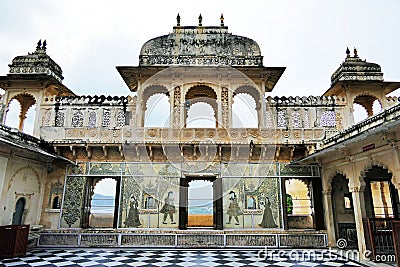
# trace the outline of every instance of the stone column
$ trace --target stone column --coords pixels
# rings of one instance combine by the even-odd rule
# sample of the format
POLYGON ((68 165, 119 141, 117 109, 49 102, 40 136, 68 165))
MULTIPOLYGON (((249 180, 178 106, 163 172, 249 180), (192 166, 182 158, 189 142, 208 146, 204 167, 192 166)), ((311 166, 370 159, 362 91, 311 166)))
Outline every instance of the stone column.
POLYGON ((222 87, 220 91, 221 91, 221 95, 220 104, 219 108, 221 109, 221 119, 220 123, 223 127, 230 128, 229 115, 229 92, 227 88, 226 87, 222 87))
MULTIPOLYGON (((331 247, 336 247, 336 234, 334 216, 334 212, 332 202, 332 192, 331 188, 323 188, 323 202, 325 213, 324 211, 325 223, 327 230, 328 246, 331 247)), ((323 185, 324 187, 328 187, 329 186, 323 185)))
POLYGON ((181 115, 184 110, 182 110, 183 106, 181 103, 181 88, 178 86, 174 87, 173 96, 170 97, 171 101, 171 124, 172 128, 180 128, 182 124, 181 115))
POLYGON ((362 219, 367 217, 366 216, 364 193, 365 188, 364 188, 359 185, 358 186, 354 186, 349 188, 351 190, 349 190, 352 194, 353 204, 354 214, 357 232, 358 246, 360 257, 363 257, 364 253, 366 250, 365 237, 363 223, 362 219))

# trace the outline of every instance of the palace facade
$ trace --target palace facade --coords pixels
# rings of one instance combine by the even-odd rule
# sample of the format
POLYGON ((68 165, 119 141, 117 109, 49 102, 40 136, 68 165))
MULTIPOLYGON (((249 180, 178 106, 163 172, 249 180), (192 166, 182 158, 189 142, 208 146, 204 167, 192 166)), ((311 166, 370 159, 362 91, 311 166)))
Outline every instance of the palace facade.
POLYGON ((125 246, 226 247, 232 246, 313 247, 336 246, 337 239, 345 239, 350 246, 366 250, 363 218, 399 218, 399 123, 400 107, 398 99, 387 95, 400 87, 400 83, 384 81, 380 65, 362 60, 355 51, 347 51, 344 60, 331 77, 331 86, 320 96, 294 96, 274 97, 272 91, 286 68, 264 66, 260 48, 253 39, 231 34, 222 17, 220 26, 203 26, 200 16, 198 26, 181 26, 179 16, 172 32, 147 41, 140 51, 138 66, 118 66, 117 70, 132 93, 126 96, 78 95, 64 85, 61 67, 47 55, 47 43, 39 42, 34 52, 13 58, 8 75, 0 76, 0 87, 6 92, 2 95, 0 141, 0 216, 2 224, 26 224, 43 227, 38 244, 44 246, 125 246), (14 99, 20 104, 19 131, 6 126, 8 106, 14 99), (36 107, 33 136, 22 133, 27 112, 32 106, 36 107), (365 108, 369 118, 357 123, 353 119, 353 104, 358 104, 365 108), (105 182, 110 189, 111 197, 96 193, 96 187, 105 182), (241 99, 249 99, 243 110, 238 105, 241 99), (379 103, 381 111, 374 114, 373 103, 379 103), (195 184, 201 184, 203 189, 197 192, 195 184))

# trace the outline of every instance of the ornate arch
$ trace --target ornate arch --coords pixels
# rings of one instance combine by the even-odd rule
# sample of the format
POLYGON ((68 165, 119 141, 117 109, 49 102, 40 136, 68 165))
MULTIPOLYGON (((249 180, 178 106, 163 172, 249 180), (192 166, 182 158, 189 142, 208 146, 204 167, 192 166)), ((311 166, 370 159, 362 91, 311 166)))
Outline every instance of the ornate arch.
POLYGON ((241 93, 250 95, 254 100, 256 104, 256 108, 258 111, 261 107, 262 94, 261 93, 256 87, 248 85, 241 85, 233 90, 234 98, 237 94, 241 94, 241 93))
POLYGON ((8 107, 11 101, 15 99, 20 103, 21 107, 22 107, 24 103, 28 104, 27 107, 28 105, 27 111, 32 105, 36 104, 37 101, 35 96, 32 94, 28 93, 24 92, 26 93, 20 93, 16 94, 9 99, 7 103, 7 107, 8 107))
POLYGON ((393 182, 394 180, 395 175, 394 174, 387 165, 380 161, 376 160, 370 160, 367 165, 360 171, 360 178, 362 178, 364 182, 366 177, 366 176, 369 171, 375 166, 380 167, 385 170, 387 170, 388 173, 392 175, 391 181, 392 180, 393 182))
POLYGON ((167 87, 163 85, 148 85, 147 87, 143 89, 141 93, 142 105, 144 107, 146 107, 148 100, 150 97, 156 94, 164 94, 168 97, 170 97, 170 93, 167 87))
MULTIPOLYGON (((217 101, 218 97, 217 93, 214 88, 207 84, 198 84, 191 86, 185 93, 184 100, 185 98, 185 106, 189 108, 195 104, 199 103, 203 103, 207 104, 211 106, 214 112, 214 116, 217 122, 218 106, 217 101)), ((187 118, 187 114, 186 116, 186 120, 187 118)))
POLYGON ((30 166, 26 166, 19 169, 14 173, 9 182, 7 188, 9 191, 12 185, 15 181, 16 177, 18 177, 18 173, 19 174, 24 171, 27 170, 31 171, 34 175, 33 175, 36 179, 37 185, 38 183, 39 188, 38 189, 40 193, 41 189, 41 185, 39 177, 39 172, 38 174, 37 170, 30 166))
POLYGON ((328 187, 323 190, 327 190, 332 191, 332 183, 334 179, 337 175, 342 175, 348 182, 349 185, 350 181, 350 176, 343 170, 339 169, 335 169, 331 171, 327 176, 328 177, 325 186, 327 186, 328 187))
POLYGON ((366 110, 368 117, 374 115, 373 112, 373 104, 375 100, 378 100, 381 107, 383 107, 382 102, 379 96, 375 95, 372 91, 371 93, 365 94, 359 94, 354 96, 352 100, 353 106, 354 104, 358 104, 361 106, 366 110))

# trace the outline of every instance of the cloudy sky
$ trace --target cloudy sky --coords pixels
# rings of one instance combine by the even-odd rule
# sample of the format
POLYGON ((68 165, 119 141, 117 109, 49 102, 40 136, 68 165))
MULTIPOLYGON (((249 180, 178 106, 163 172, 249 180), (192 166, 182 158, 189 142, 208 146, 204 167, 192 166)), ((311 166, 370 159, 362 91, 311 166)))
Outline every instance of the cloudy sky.
POLYGON ((33 52, 39 39, 47 39, 49 55, 62 67, 65 79, 63 83, 77 94, 128 94, 129 92, 114 66, 137 66, 141 45, 151 38, 171 32, 176 22, 176 14, 180 12, 182 25, 197 25, 197 17, 201 13, 203 17, 203 25, 219 25, 219 17, 222 12, 225 18, 225 24, 231 33, 250 37, 259 43, 264 58, 264 66, 283 66, 288 67, 274 90, 272 95, 320 95, 329 87, 331 75, 344 59, 346 47, 358 49, 360 57, 369 61, 378 63, 382 66, 385 80, 400 80, 400 52, 399 48, 400 4, 399 0, 339 0, 331 1, 309 0, 212 1, 204 0, 200 2, 188 1, 127 1, 79 0, 57 1, 46 0, 28 1, 12 1, 0 0, 0 76, 8 73, 8 65, 15 56, 33 52))

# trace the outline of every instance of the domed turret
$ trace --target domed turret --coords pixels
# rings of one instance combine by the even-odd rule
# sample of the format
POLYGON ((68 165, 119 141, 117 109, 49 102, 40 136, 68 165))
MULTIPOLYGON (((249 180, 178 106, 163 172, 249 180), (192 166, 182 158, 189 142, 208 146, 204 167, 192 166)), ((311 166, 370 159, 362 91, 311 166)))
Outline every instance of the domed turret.
POLYGON ((61 67, 56 63, 47 55, 46 50, 46 40, 42 43, 40 39, 34 52, 27 55, 15 57, 10 65, 9 75, 15 75, 44 74, 52 76, 60 82, 63 80, 62 71, 61 67))
POLYGON ((366 62, 365 60, 361 60, 358 56, 356 48, 354 51, 354 55, 352 58, 350 55, 350 50, 347 48, 346 52, 347 56, 344 62, 340 66, 333 74, 331 77, 331 83, 332 85, 340 81, 383 81, 383 73, 381 72, 381 68, 378 64, 374 63, 366 62))
POLYGON ((142 47, 139 58, 139 65, 144 66, 186 65, 205 66, 218 66, 222 65, 233 66, 263 66, 262 58, 259 46, 255 41, 250 38, 234 35, 228 32, 228 27, 224 26, 224 19, 221 14, 221 26, 203 26, 201 14, 199 17, 199 26, 180 26, 180 17, 178 13, 177 22, 177 26, 173 27, 173 32, 167 35, 157 37, 146 42, 142 47))

